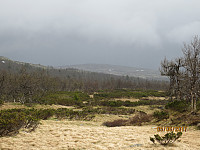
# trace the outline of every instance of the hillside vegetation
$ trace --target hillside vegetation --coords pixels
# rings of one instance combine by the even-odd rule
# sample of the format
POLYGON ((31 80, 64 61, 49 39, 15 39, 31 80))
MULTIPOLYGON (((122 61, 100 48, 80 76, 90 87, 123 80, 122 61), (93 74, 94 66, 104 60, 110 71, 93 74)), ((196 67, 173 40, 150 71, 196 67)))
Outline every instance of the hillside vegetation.
MULTIPOLYGON (((10 142, 18 143, 19 145, 14 144, 17 150, 21 146, 23 150, 25 147, 45 149, 45 148, 49 148, 47 141, 51 141, 55 148, 70 148, 101 149, 114 148, 118 149, 123 148, 130 148, 134 147, 140 149, 164 149, 158 145, 154 145, 149 142, 149 137, 156 133, 160 134, 154 126, 174 126, 172 127, 184 126, 188 126, 188 131, 183 133, 182 142, 169 147, 173 149, 186 147, 192 147, 185 144, 185 141, 193 142, 187 139, 187 135, 191 134, 198 139, 199 130, 194 131, 190 128, 198 129, 197 125, 200 120, 200 116, 191 114, 184 103, 169 100, 167 93, 162 91, 148 90, 102 90, 89 95, 83 92, 52 92, 44 95, 38 100, 39 104, 33 103, 25 103, 26 105, 18 103, 5 103, 0 108, 4 108, 0 112, 0 141, 4 143, 0 148, 7 148, 10 142), (25 144, 15 139, 28 140, 33 142, 25 144), (43 137, 43 147, 41 141, 36 140, 38 136, 43 137), (127 97, 127 101, 122 101, 119 99, 127 97), (137 98, 140 99, 135 102, 130 100, 137 98), (4 136, 15 136, 8 139, 4 136), (107 139, 106 141, 101 138, 100 135, 107 139), (87 138, 87 142, 84 144, 83 140, 87 138), (123 137, 123 139, 119 140, 118 136, 123 137), (10 107, 11 105, 13 109, 5 109, 10 107), (60 144, 54 146, 55 142, 60 144), (117 127, 119 128, 108 129, 113 127, 117 127), (60 141, 55 141, 55 139, 59 139, 60 141), (130 139, 137 139, 137 144, 135 140, 130 139), (113 140, 109 140, 112 136, 113 140), (83 142, 82 145, 77 144, 83 142), (70 108, 61 107, 66 106, 70 108), (80 132, 74 132, 75 130, 80 132), (137 135, 137 138, 133 138, 137 135), (62 142, 62 136, 64 140, 62 142)), ((194 141, 192 146, 195 150, 198 146, 194 141)), ((200 107, 197 107, 199 112, 200 107)))

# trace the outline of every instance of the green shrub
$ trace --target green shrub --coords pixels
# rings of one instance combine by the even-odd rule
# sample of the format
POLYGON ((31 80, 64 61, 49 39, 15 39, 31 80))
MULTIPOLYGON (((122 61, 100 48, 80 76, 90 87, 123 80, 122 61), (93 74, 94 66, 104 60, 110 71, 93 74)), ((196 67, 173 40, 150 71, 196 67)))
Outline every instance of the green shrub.
POLYGON ((20 131, 18 130, 22 128, 28 129, 28 131, 33 131, 38 126, 39 120, 36 116, 33 116, 28 113, 29 112, 23 109, 23 110, 12 109, 14 110, 1 110, 0 113, 0 136, 8 136, 16 134, 20 131))
POLYGON ((57 92, 53 93, 50 93, 46 95, 41 98, 40 98, 39 102, 43 104, 47 104, 52 105, 52 104, 61 105, 70 106, 74 105, 83 106, 83 101, 89 101, 90 99, 89 95, 85 93, 81 92, 57 92))
POLYGON ((175 132, 172 132, 168 133, 163 136, 157 135, 159 134, 154 135, 154 138, 150 137, 150 141, 152 141, 155 145, 155 141, 156 141, 162 145, 167 145, 171 143, 173 143, 179 138, 182 136, 182 132, 174 133, 175 132))
POLYGON ((176 100, 174 101, 169 103, 164 107, 167 109, 174 110, 172 111, 184 112, 188 110, 189 108, 189 104, 184 101, 180 101, 176 100))
POLYGON ((134 90, 122 89, 120 90, 104 91, 99 91, 99 93, 98 94, 94 94, 94 99, 99 100, 105 99, 120 98, 132 98, 130 97, 135 98, 139 98, 151 96, 159 97, 163 97, 167 96, 166 93, 167 92, 160 92, 153 90, 134 90))
POLYGON ((104 106, 115 107, 119 107, 123 105, 123 101, 117 100, 119 101, 102 101, 101 100, 100 105, 104 106))
POLYGON ((46 120, 53 116, 54 115, 56 110, 52 109, 41 109, 37 111, 37 116, 39 119, 46 120))
POLYGON ((89 114, 107 114, 122 115, 126 115, 133 114, 135 113, 135 109, 129 108, 113 107, 106 107, 94 108, 90 107, 87 107, 83 108, 83 111, 87 112, 89 114))
POLYGON ((94 99, 99 100, 105 99, 120 98, 126 97, 127 98, 132 98, 130 97, 139 98, 145 97, 149 96, 144 92, 132 91, 123 91, 115 90, 117 91, 112 91, 97 93, 99 94, 94 94, 94 99))
POLYGON ((58 119, 64 119, 62 118, 73 120, 84 120, 88 121, 93 119, 95 117, 95 113, 90 113, 91 110, 75 111, 65 108, 61 108, 57 109, 32 109, 15 109, 1 110, 0 113, 0 136, 8 136, 19 133, 19 129, 23 128, 27 130, 29 132, 34 130, 37 128, 40 119, 45 120, 55 115, 58 119))
POLYGON ((61 119, 63 119, 67 114, 68 109, 64 108, 60 108, 56 110, 55 113, 56 118, 61 119))
MULTIPOLYGON (((101 106, 116 107, 124 106, 128 107, 132 107, 144 105, 164 105, 169 101, 161 100, 141 100, 134 102, 129 101, 125 101, 117 100, 118 101, 110 100, 102 100, 102 101, 95 103, 101 106)), ((94 103, 94 101, 92 105, 96 105, 94 103)))
POLYGON ((169 116, 168 112, 164 111, 156 111, 153 113, 153 117, 157 119, 159 121, 163 120, 164 119, 168 119, 169 117, 169 116))
POLYGON ((87 113, 89 112, 84 110, 82 111, 74 111, 70 109, 62 108, 60 108, 56 110, 55 113, 56 118, 61 119, 77 120, 84 120, 88 121, 93 119, 95 116, 94 114, 87 113))

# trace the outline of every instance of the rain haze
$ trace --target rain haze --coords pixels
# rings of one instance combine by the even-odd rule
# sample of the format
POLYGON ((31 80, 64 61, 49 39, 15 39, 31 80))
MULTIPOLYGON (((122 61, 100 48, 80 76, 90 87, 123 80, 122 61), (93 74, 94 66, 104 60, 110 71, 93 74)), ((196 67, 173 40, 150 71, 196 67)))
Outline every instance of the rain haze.
POLYGON ((189 43, 195 35, 199 35, 200 31, 200 1, 196 0, 192 0, 188 1, 184 0, 133 0, 22 0, 18 1, 14 0, 0 0, 0 55, 16 60, 38 64, 57 66, 92 63, 99 64, 108 64, 156 69, 160 67, 160 62, 165 56, 169 59, 182 55, 181 49, 183 46, 183 42, 189 43))

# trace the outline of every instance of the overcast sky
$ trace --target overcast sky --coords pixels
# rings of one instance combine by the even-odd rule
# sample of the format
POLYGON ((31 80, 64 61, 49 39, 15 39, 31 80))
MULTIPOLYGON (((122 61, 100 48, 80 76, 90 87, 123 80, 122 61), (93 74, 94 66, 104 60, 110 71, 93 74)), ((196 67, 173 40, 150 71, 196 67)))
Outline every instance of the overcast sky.
POLYGON ((161 61, 165 56, 170 59, 182 55, 181 49, 183 46, 183 42, 190 42, 193 37, 200 34, 200 0, 0 0, 0 55, 16 60, 46 65, 59 66, 90 63, 107 64, 149 68, 158 69, 161 61))

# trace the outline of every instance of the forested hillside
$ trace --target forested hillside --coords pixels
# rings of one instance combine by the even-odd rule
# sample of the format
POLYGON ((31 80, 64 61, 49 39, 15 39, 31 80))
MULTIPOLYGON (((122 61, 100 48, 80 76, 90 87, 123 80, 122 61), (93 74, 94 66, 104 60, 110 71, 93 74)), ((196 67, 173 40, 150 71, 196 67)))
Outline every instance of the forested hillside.
POLYGON ((151 89, 162 90, 168 88, 168 82, 164 81, 145 80, 145 79, 138 78, 126 76, 119 76, 107 74, 82 71, 75 69, 56 69, 52 67, 48 67, 40 65, 35 65, 27 63, 18 62, 10 60, 4 57, 0 57, 0 93, 1 99, 9 101, 13 101, 13 100, 25 102, 31 102, 48 92, 63 91, 81 91, 92 92, 104 89, 120 89, 124 88, 133 89, 151 89))

